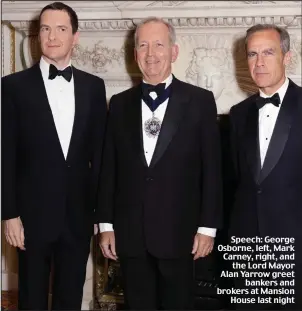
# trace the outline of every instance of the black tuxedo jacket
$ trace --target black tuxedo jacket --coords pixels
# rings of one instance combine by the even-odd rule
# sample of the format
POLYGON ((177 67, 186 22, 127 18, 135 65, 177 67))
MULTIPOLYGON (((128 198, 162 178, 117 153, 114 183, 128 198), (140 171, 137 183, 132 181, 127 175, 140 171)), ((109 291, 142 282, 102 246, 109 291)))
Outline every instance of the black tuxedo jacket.
POLYGON ((216 106, 212 92, 196 87, 173 78, 171 94, 152 160, 148 168, 144 155, 142 135, 141 85, 137 86, 112 97, 110 104, 102 170, 99 197, 98 222, 113 223, 116 239, 117 251, 119 255, 128 256, 134 256, 142 254, 146 249, 155 256, 159 258, 171 258, 191 254, 194 236, 199 226, 218 228, 222 221, 221 200, 221 177, 220 142, 218 128, 216 121, 216 106))
POLYGON ((302 201, 302 143, 301 139, 302 127, 302 89, 290 80, 289 85, 281 106, 263 165, 261 170, 258 131, 258 111, 255 101, 259 94, 255 94, 232 108, 230 113, 232 128, 232 138, 233 160, 235 168, 237 188, 235 194, 235 199, 231 217, 230 234, 241 236, 272 236, 301 237, 302 201))
POLYGON ((10 219, 20 216, 24 226, 26 241, 51 241, 59 235, 67 221, 75 234, 83 236, 93 233, 94 214, 103 138, 107 111, 105 89, 103 80, 73 67, 75 98, 75 115, 71 139, 66 161, 62 150, 49 104, 39 65, 38 63, 31 68, 2 78, 2 219, 10 219))

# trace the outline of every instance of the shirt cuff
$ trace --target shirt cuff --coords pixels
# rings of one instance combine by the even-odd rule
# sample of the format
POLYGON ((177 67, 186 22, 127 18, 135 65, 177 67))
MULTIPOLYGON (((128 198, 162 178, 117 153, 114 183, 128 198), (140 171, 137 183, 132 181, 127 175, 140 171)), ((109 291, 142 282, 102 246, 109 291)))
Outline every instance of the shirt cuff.
POLYGON ((110 223, 99 223, 99 227, 100 233, 108 231, 114 231, 113 229, 113 225, 110 223))
POLYGON ((216 228, 200 227, 199 226, 197 233, 198 233, 206 235, 213 237, 216 237, 216 233, 217 229, 216 228))

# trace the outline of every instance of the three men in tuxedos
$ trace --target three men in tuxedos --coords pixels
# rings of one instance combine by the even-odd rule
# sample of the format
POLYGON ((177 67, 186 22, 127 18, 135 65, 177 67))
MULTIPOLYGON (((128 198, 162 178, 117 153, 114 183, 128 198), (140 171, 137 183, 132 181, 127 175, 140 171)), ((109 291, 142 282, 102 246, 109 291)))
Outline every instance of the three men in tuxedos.
MULTIPOLYGON (((256 25, 247 30, 246 39, 246 49, 248 65, 252 79, 259 88, 259 93, 250 97, 232 108, 230 113, 232 128, 232 144, 234 164, 236 176, 236 188, 234 205, 231 216, 230 235, 242 237, 295 237, 295 305, 289 304, 281 307, 292 309, 302 307, 301 300, 301 269, 302 265, 301 250, 301 237, 302 233, 300 221, 302 214, 302 145, 301 140, 302 122, 302 88, 286 77, 286 66, 290 60, 290 38, 288 33, 285 29, 272 25, 256 25)), ((239 308, 276 308, 276 305, 240 305, 239 308)), ((236 286, 241 288, 243 284, 238 281, 236 286)))
POLYGON ((94 229, 94 216, 103 137, 107 112, 104 82, 99 78, 70 66, 72 49, 78 40, 78 18, 73 9, 62 3, 56 2, 43 8, 39 18, 39 37, 42 53, 40 62, 26 70, 4 77, 2 83, 2 217, 5 221, 5 233, 8 243, 19 249, 19 309, 44 310, 48 308, 49 281, 51 260, 54 264, 54 275, 52 293, 52 309, 80 309, 86 272, 86 265, 90 250, 90 242, 94 229))
POLYGON ((178 58, 178 47, 175 43, 175 30, 171 25, 159 18, 149 18, 139 23, 135 35, 135 57, 143 76, 142 83, 111 98, 105 139, 100 182, 99 204, 97 213, 101 231, 100 246, 105 257, 120 261, 123 276, 126 302, 131 309, 193 309, 193 294, 194 259, 206 256, 212 251, 216 230, 222 223, 221 202, 221 181, 220 142, 218 128, 216 121, 216 106, 212 92, 183 82, 174 77, 171 72, 172 63, 178 58))

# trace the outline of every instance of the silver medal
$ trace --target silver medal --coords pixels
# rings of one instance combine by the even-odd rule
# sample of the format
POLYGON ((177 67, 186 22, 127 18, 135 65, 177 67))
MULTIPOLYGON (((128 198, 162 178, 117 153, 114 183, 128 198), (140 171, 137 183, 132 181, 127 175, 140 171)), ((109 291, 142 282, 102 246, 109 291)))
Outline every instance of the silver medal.
POLYGON ((144 125, 144 129, 146 133, 147 136, 151 138, 154 138, 158 136, 161 128, 161 121, 153 115, 152 118, 149 119, 145 121, 144 125))

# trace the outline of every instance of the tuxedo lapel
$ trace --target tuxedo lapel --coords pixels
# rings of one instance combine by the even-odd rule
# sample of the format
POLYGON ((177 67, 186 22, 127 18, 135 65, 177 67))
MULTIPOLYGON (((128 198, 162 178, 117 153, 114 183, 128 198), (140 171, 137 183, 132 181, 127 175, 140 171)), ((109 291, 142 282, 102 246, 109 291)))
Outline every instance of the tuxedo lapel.
POLYGON ((176 131, 183 116, 184 108, 186 105, 186 101, 190 100, 189 98, 190 94, 183 94, 182 90, 182 86, 180 81, 174 77, 173 77, 171 93, 171 97, 170 97, 162 124, 162 125, 152 159, 149 167, 154 167, 155 165, 163 155, 165 151, 172 139, 176 131))
POLYGON ((130 129, 130 139, 135 153, 138 154, 144 166, 148 167, 144 153, 143 139, 142 126, 142 105, 141 103, 142 99, 141 84, 140 84, 135 87, 134 86, 131 102, 130 101, 126 110, 126 116, 125 120, 126 124, 126 128, 130 129))
POLYGON ((279 160, 282 154, 289 136, 290 131, 292 123, 292 119, 295 114, 297 110, 298 105, 298 101, 295 95, 295 84, 290 81, 289 85, 281 106, 276 122, 266 155, 261 172, 259 182, 261 182, 265 179, 275 166, 279 160))
POLYGON ((247 117, 245 137, 246 138, 244 142, 245 143, 245 147, 247 160, 251 170, 253 176, 256 183, 258 183, 259 176, 261 167, 260 156, 259 140, 258 119, 258 109, 255 102, 253 102, 250 107, 247 117))
POLYGON ((87 81, 81 71, 78 70, 74 67, 72 67, 73 71, 74 84, 75 106, 75 114, 73 126, 72 133, 67 155, 67 161, 71 160, 77 149, 77 143, 83 133, 85 127, 89 112, 90 106, 90 100, 91 95, 89 91, 90 89, 87 84, 87 81))
POLYGON ((39 116, 41 122, 40 126, 42 127, 39 130, 46 136, 45 139, 48 139, 50 143, 50 147, 58 150, 61 154, 62 158, 65 161, 64 155, 61 146, 55 124, 51 108, 48 99, 45 86, 43 80, 42 74, 38 63, 31 68, 33 74, 32 75, 33 84, 35 87, 35 91, 33 94, 34 98, 33 101, 37 103, 37 110, 36 112, 39 116))

